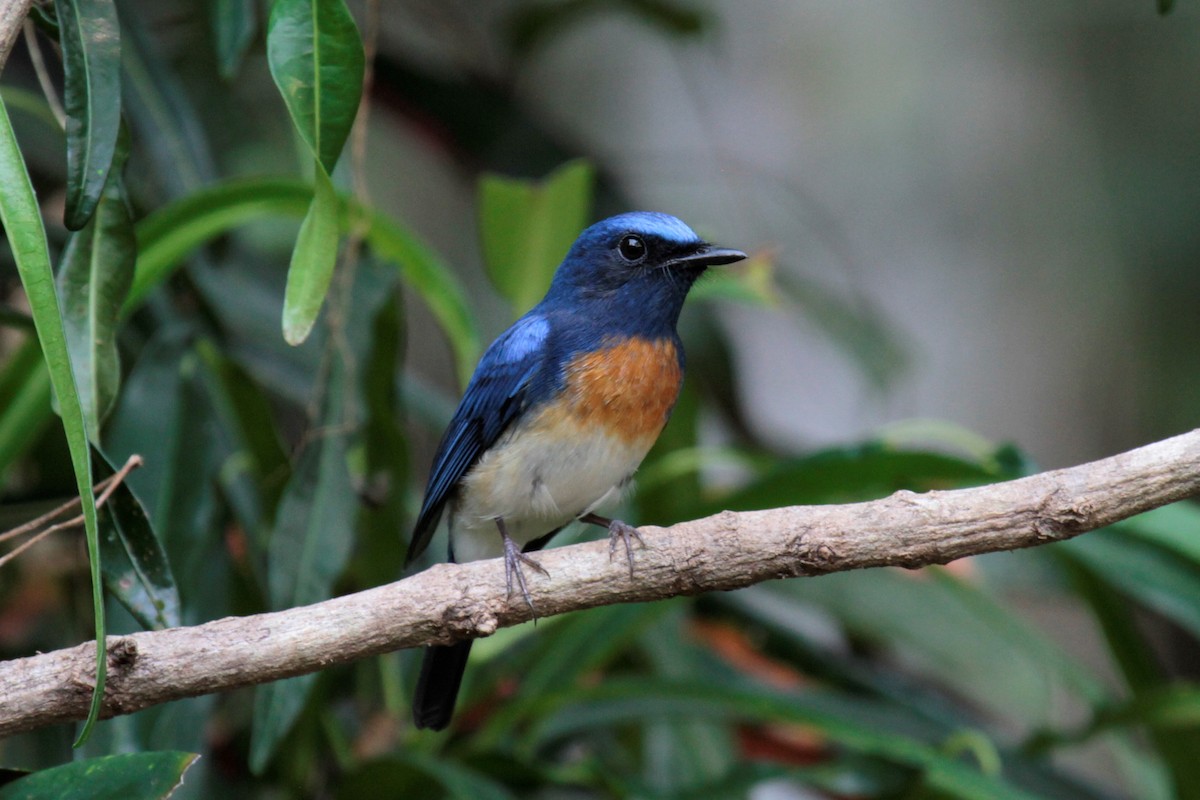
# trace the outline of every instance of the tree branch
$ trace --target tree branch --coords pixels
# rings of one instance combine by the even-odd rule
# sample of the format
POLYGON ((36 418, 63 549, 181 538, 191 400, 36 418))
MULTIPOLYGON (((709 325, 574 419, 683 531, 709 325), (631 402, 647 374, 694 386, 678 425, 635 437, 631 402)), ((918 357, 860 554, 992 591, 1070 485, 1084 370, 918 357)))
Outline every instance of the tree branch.
POLYGON ((0 70, 1 72, 22 29, 22 25, 32 6, 34 0, 5 0, 0 3, 0 70))
MULTIPOLYGON (((1200 429, 1097 462, 984 487, 917 494, 903 491, 874 502, 722 514, 665 528, 642 528, 646 548, 636 551, 637 571, 631 579, 624 558, 610 561, 607 542, 590 542, 538 554, 550 577, 531 576, 531 597, 541 617, 609 604, 646 601, 748 586, 766 580, 890 565, 913 568, 983 553, 1021 548, 1069 538, 1159 506, 1200 493, 1200 429)), ((503 566, 498 560, 435 567, 398 582, 301 608, 109 639, 109 672, 104 715, 124 714, 171 700, 280 679, 402 648, 486 635, 531 618, 520 598, 506 598, 503 566)), ((84 645, 0 664, 0 736, 85 717, 94 676, 94 645, 84 645)))

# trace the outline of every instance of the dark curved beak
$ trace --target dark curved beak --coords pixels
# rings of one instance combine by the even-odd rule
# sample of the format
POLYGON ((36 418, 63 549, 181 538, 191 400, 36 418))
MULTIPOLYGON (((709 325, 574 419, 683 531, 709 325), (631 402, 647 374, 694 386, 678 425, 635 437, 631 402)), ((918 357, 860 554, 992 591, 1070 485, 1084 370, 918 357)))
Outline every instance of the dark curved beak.
POLYGON ((728 265, 746 259, 747 255, 743 252, 737 250, 717 247, 710 245, 703 245, 692 253, 672 259, 670 263, 674 266, 681 266, 702 267, 728 265))

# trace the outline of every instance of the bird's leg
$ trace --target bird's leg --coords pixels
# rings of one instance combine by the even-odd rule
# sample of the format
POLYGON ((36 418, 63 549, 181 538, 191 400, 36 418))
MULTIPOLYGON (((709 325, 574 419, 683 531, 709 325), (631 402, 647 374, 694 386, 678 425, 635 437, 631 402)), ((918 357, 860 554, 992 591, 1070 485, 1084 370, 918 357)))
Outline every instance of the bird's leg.
POLYGON ((513 586, 513 576, 515 575, 525 601, 531 612, 535 612, 527 586, 521 565, 525 564, 549 578, 549 573, 536 561, 523 553, 518 545, 508 534, 503 518, 497 517, 495 521, 503 542, 507 593, 511 597, 513 586))
POLYGON ((610 539, 610 562, 615 554, 618 541, 623 542, 626 552, 631 578, 634 572, 634 561, 632 539, 636 539, 643 549, 646 545, 637 528, 622 521, 608 518, 590 512, 579 517, 580 521, 605 527, 608 531, 610 539))

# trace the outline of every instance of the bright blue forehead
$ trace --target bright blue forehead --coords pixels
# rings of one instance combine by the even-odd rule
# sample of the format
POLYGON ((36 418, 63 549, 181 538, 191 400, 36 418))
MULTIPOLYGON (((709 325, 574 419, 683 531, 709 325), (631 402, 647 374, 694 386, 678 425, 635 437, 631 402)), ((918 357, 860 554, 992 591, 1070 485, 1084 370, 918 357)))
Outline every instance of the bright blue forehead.
POLYGON ((628 232, 641 234, 657 238, 675 244, 684 244, 699 243, 700 239, 692 229, 681 220, 673 216, 658 212, 630 212, 608 218, 592 225, 581 237, 591 238, 595 236, 606 238, 611 235, 617 235, 628 232))

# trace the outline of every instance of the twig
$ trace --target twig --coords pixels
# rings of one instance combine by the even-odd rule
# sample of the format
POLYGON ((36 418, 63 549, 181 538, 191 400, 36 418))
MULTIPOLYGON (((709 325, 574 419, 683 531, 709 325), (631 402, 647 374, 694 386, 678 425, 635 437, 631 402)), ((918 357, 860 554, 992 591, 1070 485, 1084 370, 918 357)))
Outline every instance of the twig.
POLYGON ((37 38, 35 26, 31 20, 26 18, 23 24, 24 36, 34 70, 46 101, 51 111, 61 128, 65 130, 66 124, 66 114, 49 74, 37 38))
MULTIPOLYGON (((531 598, 540 618, 603 605, 648 601, 744 587, 767 580, 882 566, 919 567, 984 553, 1021 548, 1067 539, 1147 510, 1200 493, 1200 429, 1096 462, 984 487, 919 494, 904 491, 874 502, 722 514, 665 528, 641 528, 647 547, 636 551, 636 573, 631 577, 624 562, 609 560, 606 540, 547 550, 538 557, 550 576, 530 581, 531 598)), ((500 559, 456 565, 442 564, 396 583, 298 608, 246 617, 231 617, 195 626, 109 638, 109 675, 103 713, 110 717, 172 700, 286 678, 402 648, 490 635, 500 628, 527 621, 532 616, 522 599, 508 599, 500 559)), ((95 644, 87 644, 0 664, 0 736, 85 716, 93 680, 95 644)))
MULTIPOLYGON (((113 475, 97 483, 92 490, 103 490, 96 498, 95 505, 97 509, 101 508, 111 495, 119 486, 133 469, 142 466, 144 462, 140 455, 135 454, 130 456, 124 465, 113 475)), ((37 518, 0 534, 0 541, 4 541, 35 530, 81 504, 79 498, 75 498, 37 518)), ((42 530, 25 542, 0 558, 0 568, 51 533, 68 528, 81 526, 84 522, 84 516, 80 514, 67 520, 56 523, 42 530)))
POLYGON ((0 4, 0 72, 6 63, 22 27, 23 22, 33 4, 33 0, 8 0, 0 4))

